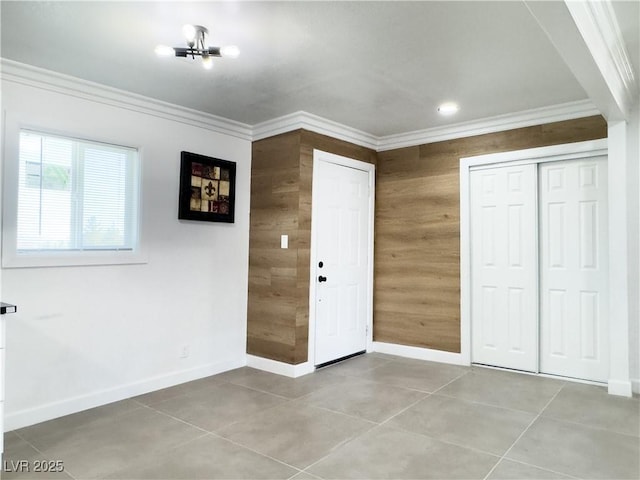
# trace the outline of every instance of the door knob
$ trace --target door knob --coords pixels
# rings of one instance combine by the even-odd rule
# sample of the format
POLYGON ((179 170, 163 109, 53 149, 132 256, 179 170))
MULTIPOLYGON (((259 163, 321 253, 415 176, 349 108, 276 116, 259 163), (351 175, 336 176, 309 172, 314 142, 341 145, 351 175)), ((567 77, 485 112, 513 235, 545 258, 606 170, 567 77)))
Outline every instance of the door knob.
POLYGON ((328 281, 326 280, 328 279, 324 276, 320 275, 318 278, 318 282, 320 283, 328 281))

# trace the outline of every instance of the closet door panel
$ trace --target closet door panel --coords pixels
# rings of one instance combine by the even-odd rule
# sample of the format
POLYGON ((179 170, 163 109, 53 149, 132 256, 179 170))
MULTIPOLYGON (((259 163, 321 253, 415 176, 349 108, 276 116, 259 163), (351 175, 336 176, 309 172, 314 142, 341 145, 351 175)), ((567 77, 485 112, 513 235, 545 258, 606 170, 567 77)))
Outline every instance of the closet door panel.
POLYGON ((524 165, 524 166, 492 168, 472 171, 470 177, 471 220, 472 324, 472 362, 529 371, 537 371, 538 357, 538 320, 536 202, 536 165, 524 165))
POLYGON ((607 315, 608 307, 607 180, 606 157, 548 163, 539 166, 540 200, 540 269, 541 345, 540 370, 546 373, 597 381, 607 381, 609 368, 608 331, 607 315))

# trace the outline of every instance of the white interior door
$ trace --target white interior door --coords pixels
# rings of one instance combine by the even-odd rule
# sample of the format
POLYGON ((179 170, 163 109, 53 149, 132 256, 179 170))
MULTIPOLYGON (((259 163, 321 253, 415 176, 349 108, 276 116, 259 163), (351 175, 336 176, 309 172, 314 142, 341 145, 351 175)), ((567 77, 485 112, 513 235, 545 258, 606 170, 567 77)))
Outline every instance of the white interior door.
POLYGON ((608 269, 607 180, 606 157, 597 157, 588 159, 548 163, 540 166, 541 320, 541 372, 596 381, 607 381, 609 371, 608 310, 608 269))
MULTIPOLYGON (((5 337, 6 333, 6 326, 4 317, 0 315, 0 460, 4 451, 4 386, 6 350, 5 349, 6 341, 5 337)), ((4 193, 3 188, 3 179, 0 174, 0 201, 2 201, 4 193)), ((4 132, 5 125, 2 123, 4 119, 4 114, 0 114, 0 131, 4 132)), ((2 298, 2 275, 0 275, 0 301, 2 298)), ((2 222, 0 222, 0 238, 2 238, 2 222)), ((0 205, 0 211, 2 211, 2 205, 0 205)))
POLYGON ((6 341, 5 337, 6 333, 6 320, 4 319, 5 315, 0 315, 0 459, 4 450, 4 404, 5 364, 6 352, 5 347, 6 341))
POLYGON ((537 187, 536 164, 494 168, 471 171, 470 176, 471 232, 471 274, 472 362, 535 372, 538 366, 538 303, 537 280, 537 204, 536 191, 537 187))
POLYGON ((329 156, 314 158, 314 242, 316 250, 316 264, 311 267, 315 273, 315 366, 366 350, 368 307, 369 244, 370 198, 369 172, 337 164, 326 160, 329 156))

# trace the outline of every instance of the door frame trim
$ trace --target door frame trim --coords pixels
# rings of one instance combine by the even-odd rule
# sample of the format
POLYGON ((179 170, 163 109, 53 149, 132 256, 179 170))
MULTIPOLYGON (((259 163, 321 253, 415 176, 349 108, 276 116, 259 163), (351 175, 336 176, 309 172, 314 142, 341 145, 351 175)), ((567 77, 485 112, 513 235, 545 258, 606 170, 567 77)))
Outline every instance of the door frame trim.
MULTIPOLYGON (((367 257, 368 261, 367 284, 367 328, 366 351, 370 353, 373 349, 373 272, 374 252, 375 180, 375 165, 320 150, 313 149, 313 166, 320 162, 330 163, 367 172, 369 177, 369 215, 368 222, 367 257)), ((317 218, 316 185, 318 180, 315 174, 316 169, 313 168, 312 186, 310 259, 309 296, 308 349, 307 365, 315 366, 315 336, 316 318, 315 314, 316 292, 316 279, 317 248, 315 236, 317 218)))
MULTIPOLYGON (((469 366, 471 362, 471 256, 470 233, 470 185, 469 176, 471 170, 508 165, 513 166, 521 164, 539 163, 592 157, 597 156, 608 156, 608 138, 596 140, 514 151, 460 158, 460 268, 461 290, 460 304, 461 312, 461 356, 469 366)), ((621 329, 617 328, 616 322, 620 319, 613 312, 614 305, 610 300, 609 305, 609 323, 610 345, 628 346, 628 338, 614 338, 621 329)), ((610 211, 612 194, 615 190, 615 185, 612 185, 613 176, 609 175, 608 194, 610 211)), ((616 370, 616 362, 610 361, 610 379, 616 379, 620 377, 616 370)), ((608 253, 610 260, 616 253, 613 248, 613 242, 609 242, 609 249, 608 253)), ((609 273, 609 285, 611 286, 615 273, 610 268, 609 273)), ((610 222, 608 235, 611 237, 615 232, 610 222)), ((610 360, 613 360, 614 349, 610 348, 610 360)))

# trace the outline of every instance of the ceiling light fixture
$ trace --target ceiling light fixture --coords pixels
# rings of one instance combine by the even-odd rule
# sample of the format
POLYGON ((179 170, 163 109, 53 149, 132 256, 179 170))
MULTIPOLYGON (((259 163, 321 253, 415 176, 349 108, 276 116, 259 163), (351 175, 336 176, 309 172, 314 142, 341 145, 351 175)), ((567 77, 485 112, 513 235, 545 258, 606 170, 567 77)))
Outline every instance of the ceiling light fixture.
POLYGON ((156 55, 163 56, 190 57, 194 59, 198 56, 202 58, 202 64, 205 69, 211 69, 213 65, 212 57, 225 57, 236 58, 240 54, 238 47, 233 45, 218 47, 205 47, 205 39, 208 32, 208 28, 198 25, 185 25, 183 28, 183 33, 186 39, 188 47, 170 47, 163 45, 158 45, 155 49, 156 55))
POLYGON ((451 115, 457 112, 458 112, 459 108, 457 104, 453 103, 443 103, 445 104, 441 104, 438 108, 438 112, 443 115, 451 115))

